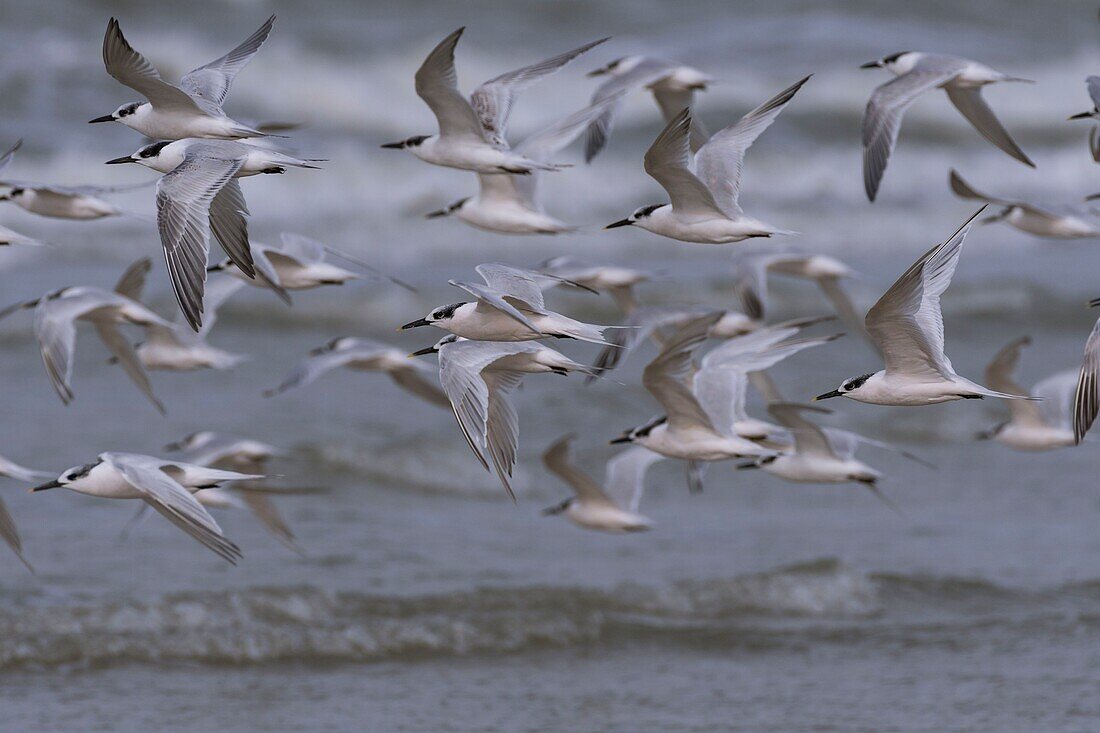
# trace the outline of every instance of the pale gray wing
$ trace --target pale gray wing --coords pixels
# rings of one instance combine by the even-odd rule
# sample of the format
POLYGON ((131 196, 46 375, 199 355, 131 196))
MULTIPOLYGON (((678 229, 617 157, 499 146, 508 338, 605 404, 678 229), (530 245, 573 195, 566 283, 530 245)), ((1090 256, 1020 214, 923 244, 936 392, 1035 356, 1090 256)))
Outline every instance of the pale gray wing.
POLYGON ((818 286, 849 331, 857 334, 863 338, 881 355, 881 351, 878 345, 870 336, 866 330, 863 315, 856 307, 840 282, 840 278, 836 276, 822 276, 815 279, 818 286))
MULTIPOLYGON (((1045 423, 1051 427, 1071 430, 1071 410, 1078 377, 1078 370, 1070 369, 1053 374, 1039 381, 1031 390, 1031 394, 1039 398, 1038 408, 1045 423)), ((1031 405, 1036 403, 1028 401, 1012 400, 1010 405, 1020 402, 1031 405)), ((1016 394, 1025 394, 1021 392, 1016 394)))
POLYGON ((247 222, 249 211, 238 179, 230 178, 210 201, 209 212, 210 229, 229 258, 244 274, 251 278, 255 277, 256 273, 249 240, 247 222))
POLYGON ((266 246, 252 243, 251 250, 256 270, 256 277, 266 287, 276 293, 284 303, 291 306, 292 302, 290 294, 282 285, 277 271, 269 258, 269 252, 277 252, 266 246))
POLYGON ((316 263, 324 260, 326 248, 319 242, 303 235, 284 231, 280 236, 281 244, 280 253, 293 258, 304 264, 316 263))
POLYGON ((490 141, 500 147, 507 147, 507 127, 512 107, 518 94, 561 69, 572 60, 609 39, 603 38, 545 60, 500 75, 482 84, 471 94, 470 103, 477 116, 484 131, 490 141))
POLYGON ((156 197, 158 216, 158 227, 173 290, 184 317, 193 330, 198 331, 202 320, 204 287, 207 274, 207 263, 211 228, 210 207, 213 199, 240 169, 243 160, 214 157, 202 144, 192 144, 180 165, 158 181, 156 197))
POLYGON ((233 492, 242 500, 249 510, 268 532, 288 548, 300 554, 304 553, 298 545, 294 534, 271 498, 262 492, 249 490, 239 486, 240 490, 233 492))
POLYGON ((488 414, 486 430, 486 448, 498 477, 511 498, 515 501, 515 495, 510 485, 510 480, 516 460, 518 445, 519 422, 516 410, 510 399, 511 394, 520 384, 523 374, 516 372, 494 371, 484 371, 482 375, 488 387, 488 414))
POLYGON ((1013 205, 1011 202, 993 197, 983 193, 979 192, 967 183, 956 170, 952 168, 949 174, 949 184, 952 191, 961 198, 983 201, 1003 206, 1013 205))
POLYGON ((146 279, 152 267, 151 258, 146 257, 133 262, 121 275, 114 288, 114 292, 136 302, 140 302, 146 279))
POLYGON ((755 320, 761 320, 766 316, 768 286, 767 271, 771 263, 791 257, 801 259, 799 255, 789 255, 782 253, 747 251, 735 251, 731 258, 733 287, 739 298, 742 308, 747 316, 755 320))
POLYGON ((536 333, 541 333, 531 320, 514 306, 506 300, 506 295, 486 286, 474 283, 469 283, 452 280, 448 283, 463 290, 474 296, 479 303, 498 310, 532 331, 536 333))
POLYGON ((109 300, 94 293, 88 293, 83 295, 64 297, 47 296, 40 299, 35 309, 34 328, 44 365, 51 383, 64 403, 68 404, 74 396, 70 386, 72 374, 76 335, 75 320, 89 311, 107 304, 109 300))
POLYGON ((1031 167, 1036 167, 1004 128, 982 96, 980 87, 966 87, 950 85, 945 88, 947 96, 958 110, 985 139, 1012 157, 1031 167))
POLYGON ((6 504, 0 498, 0 537, 9 547, 21 562, 31 573, 35 572, 33 568, 26 559, 23 553, 22 542, 16 523, 7 508, 6 504))
POLYGON ((22 481, 31 481, 37 478, 51 477, 55 475, 49 472, 37 471, 20 465, 0 455, 0 476, 4 476, 16 479, 22 481))
POLYGON ((450 408, 450 402, 444 392, 434 383, 426 379, 422 371, 413 364, 408 368, 388 372, 394 382, 407 391, 431 403, 444 408, 450 408))
POLYGON ((454 53, 455 47, 463 32, 464 26, 451 33, 433 49, 415 74, 415 88, 418 95, 429 107, 437 119, 441 136, 483 142, 488 142, 477 115, 469 103, 457 90, 457 77, 454 66, 454 53))
POLYGON ((21 147, 23 143, 23 139, 21 138, 16 141, 16 143, 0 157, 0 172, 6 169, 13 159, 15 154, 21 147))
MULTIPOLYGON (((410 292, 415 293, 419 292, 415 287, 392 275, 372 266, 360 258, 348 254, 342 250, 327 245, 321 244, 323 251, 328 254, 343 260, 351 264, 361 268, 374 276, 385 279, 394 284, 410 292)), ((511 176, 504 174, 500 174, 495 177, 506 179, 511 178, 511 176)))
POLYGON ((763 131, 767 129, 799 90, 811 77, 806 76, 748 113, 735 123, 714 134, 710 139, 695 155, 696 169, 699 177, 710 191, 718 205, 728 216, 735 217, 743 213, 738 201, 745 155, 747 150, 763 131))
POLYGON ((615 504, 614 499, 605 493, 604 489, 586 474, 574 465, 571 458, 571 444, 576 435, 568 434, 555 441, 542 455, 542 461, 547 470, 553 474, 570 487, 577 498, 587 502, 606 503, 615 504))
POLYGON ((604 492, 616 505, 625 510, 634 513, 639 511, 641 499, 644 493, 645 476, 650 466, 664 457, 641 446, 633 446, 619 453, 608 461, 606 468, 604 492))
POLYGON ((225 537, 220 527, 214 519, 189 491, 163 470, 163 466, 171 464, 151 457, 131 454, 103 453, 100 457, 118 471, 132 487, 143 494, 146 502, 171 522, 224 559, 234 565, 241 556, 239 548, 225 537))
POLYGON ((737 369, 717 367, 704 367, 694 375, 692 389, 698 401, 707 413, 716 429, 724 435, 735 435, 734 424, 747 418, 745 407, 745 395, 747 380, 745 373, 737 369))
MULTIPOLYGON (((1024 336, 1009 343, 998 352, 985 368, 984 382, 990 389, 1008 394, 1027 395, 1028 391, 1016 381, 1014 374, 1016 370, 1022 350, 1031 343, 1030 337, 1024 336)), ((1035 402, 1027 400, 1011 400, 1008 405, 1014 422, 1035 427, 1040 427, 1046 424, 1042 417, 1040 405, 1035 402)))
POLYGON ((693 319, 682 327, 658 356, 644 368, 642 383, 663 407, 668 417, 670 429, 688 429, 702 427, 713 429, 712 421, 686 383, 686 378, 693 364, 694 353, 706 339, 710 328, 720 319, 721 314, 711 314, 693 319))
POLYGON ((1098 319, 1085 345, 1083 361, 1078 376, 1078 380, 1073 399, 1073 426, 1075 443, 1079 444, 1090 428, 1100 410, 1100 319, 1098 319))
POLYGON ((958 263, 962 244, 975 218, 985 210, 984 206, 963 223, 951 237, 931 249, 909 268, 874 305, 866 316, 867 331, 883 353, 887 372, 916 377, 925 376, 937 380, 951 377, 955 372, 944 351, 944 336, 940 297, 949 285, 958 263))
POLYGON ((264 391, 264 396, 271 397, 310 384, 321 376, 331 371, 342 367, 353 361, 368 359, 380 353, 380 349, 372 347, 328 351, 315 355, 311 355, 300 361, 298 365, 283 381, 278 387, 264 391))
POLYGON ((150 400, 161 414, 165 414, 165 408, 155 395, 147 374, 140 360, 137 356, 129 340, 123 336, 113 322, 99 319, 94 319, 93 323, 99 336, 104 343, 126 373, 143 394, 150 400))
POLYGON ((6 227, 0 225, 0 246, 13 245, 38 246, 44 246, 44 243, 16 232, 6 227))
POLYGON ((483 278, 488 286, 510 298, 520 301, 535 312, 544 312, 545 306, 542 289, 539 284, 540 280, 543 276, 534 271, 517 268, 498 263, 484 263, 475 267, 475 271, 483 278))
POLYGON ((666 127, 646 152, 644 159, 644 170, 659 183, 669 196, 672 207, 678 214, 688 217, 712 218, 716 215, 724 218, 725 214, 716 202, 710 190, 690 169, 691 161, 690 136, 691 112, 685 108, 666 127))
POLYGON ((832 445, 821 428, 804 417, 802 412, 814 412, 824 414, 830 414, 830 410, 818 407, 793 403, 770 403, 767 408, 770 415, 781 425, 790 431, 795 442, 796 451, 804 455, 818 455, 832 457, 837 457, 832 445))
POLYGON ((203 323, 198 333, 203 338, 216 324, 218 311, 224 303, 244 286, 243 280, 223 275, 223 276, 210 278, 207 283, 204 299, 205 310, 203 323))
MULTIPOLYGON (((629 72, 610 78, 596 89, 591 100, 593 104, 608 98, 645 87, 668 75, 673 65, 661 59, 646 58, 629 72)), ((611 133, 618 106, 617 100, 606 108, 587 128, 585 146, 585 159, 588 163, 603 149, 611 133)))
POLYGON ((193 70, 181 78, 181 88, 190 95, 201 98, 219 106, 223 104, 235 77, 249 62, 267 38, 273 26, 276 15, 271 15, 262 26, 235 48, 223 56, 193 70))
MULTIPOLYGON (((694 109, 694 90, 680 88, 670 89, 658 84, 650 88, 666 123, 672 119, 682 110, 686 108, 694 109)), ((706 143, 710 136, 704 125, 697 116, 693 115, 691 126, 691 151, 697 151, 706 143)))
POLYGON ((895 145, 905 110, 924 93, 942 84, 957 75, 958 69, 953 67, 937 69, 915 69, 881 85, 874 90, 865 109, 862 125, 863 171, 865 190, 869 200, 874 200, 890 155, 895 145))
POLYGON ((110 18, 104 38, 102 52, 106 70, 116 80, 140 93, 156 108, 162 111, 181 111, 193 114, 210 113, 208 105, 201 107, 194 98, 181 89, 163 80, 158 72, 144 56, 132 48, 123 35, 118 22, 115 18, 110 18))
MULTIPOLYGON (((613 369, 630 355, 634 349, 648 339, 652 339, 661 346, 657 333, 662 329, 682 326, 693 318, 714 313, 721 319, 721 313, 706 307, 649 306, 637 308, 629 314, 625 327, 610 331, 607 337, 608 343, 599 353, 592 367, 597 373, 613 369)), ((591 382, 596 376, 589 376, 586 381, 591 382)))
POLYGON ((1100 76, 1093 75, 1086 78, 1086 82, 1088 93, 1096 109, 1100 109, 1100 76))

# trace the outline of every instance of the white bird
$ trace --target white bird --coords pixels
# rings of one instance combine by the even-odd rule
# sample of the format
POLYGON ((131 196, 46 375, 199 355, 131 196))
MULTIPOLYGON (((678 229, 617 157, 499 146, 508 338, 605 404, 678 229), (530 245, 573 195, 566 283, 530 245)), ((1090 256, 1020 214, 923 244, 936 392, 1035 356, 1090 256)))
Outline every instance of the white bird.
MULTIPOLYGON (((23 554, 22 540, 14 520, 2 499, 0 499, 0 537, 9 547, 25 567, 31 572, 35 572, 33 568, 23 554)), ((0 456, 0 477, 7 477, 26 482, 50 476, 50 473, 29 469, 0 456)))
POLYGON ((339 368, 345 368, 357 371, 386 373, 400 387, 410 393, 440 407, 449 408, 450 402, 433 379, 429 381, 428 376, 434 376, 434 370, 412 357, 437 351, 434 347, 410 354, 389 345, 368 339, 352 337, 338 337, 311 351, 279 386, 265 391, 263 396, 270 397, 310 384, 322 375, 339 368))
POLYGON ((569 256, 559 256, 545 261, 535 268, 537 272, 551 276, 545 283, 548 288, 561 285, 559 278, 595 291, 609 293, 623 314, 629 316, 638 306, 634 291, 635 286, 653 279, 652 273, 623 266, 591 264, 569 256))
POLYGON ((250 438, 244 438, 208 430, 204 430, 191 433, 180 440, 164 446, 164 450, 171 452, 185 452, 189 462, 207 466, 222 466, 247 473, 259 473, 255 469, 270 460, 285 455, 284 451, 268 443, 250 438))
MULTIPOLYGON (((1070 413, 1079 370, 1073 369, 1051 375, 1036 383, 1029 393, 1043 400, 1038 404, 1027 401, 1013 401, 1009 403, 1011 418, 978 437, 993 439, 1015 449, 1025 451, 1043 451, 1074 445, 1074 436, 1070 413)), ((1032 342, 1028 336, 1013 341, 1000 350, 986 367, 985 380, 992 388, 1005 392, 1020 394, 1030 394, 1016 382, 1014 375, 1022 349, 1032 342)))
MULTIPOLYGON (((479 191, 477 195, 461 199, 441 209, 427 214, 426 218, 437 218, 453 215, 469 225, 488 231, 506 234, 556 234, 574 231, 578 228, 547 214, 538 198, 539 171, 523 175, 478 173, 479 191)), ((514 148, 515 153, 543 164, 575 140, 586 125, 614 100, 606 101, 586 108, 530 136, 514 148)))
POLYGON ((461 431, 475 455, 488 472, 490 461, 495 472, 514 501, 516 497, 509 482, 516 459, 519 424, 518 415, 509 395, 519 386, 524 374, 537 373, 567 373, 571 371, 583 371, 587 368, 542 345, 529 342, 513 343, 444 339, 438 346, 440 383, 449 400, 461 431))
POLYGON ((611 444, 634 443, 667 457, 693 461, 715 461, 743 457, 771 455, 770 451, 752 442, 733 435, 726 435, 719 431, 693 392, 688 382, 693 365, 693 354, 706 339, 709 330, 719 318, 719 313, 696 318, 684 325, 656 358, 647 365, 643 373, 643 384, 664 409, 665 415, 644 425, 627 430, 618 438, 612 440, 611 444))
MULTIPOLYGON (((52 385, 65 405, 75 397, 71 387, 77 321, 89 322, 94 326, 98 335, 133 382, 161 413, 166 411, 154 394, 146 373, 130 342, 117 328, 121 325, 132 324, 147 328, 151 326, 170 327, 169 323, 142 305, 118 292, 109 292, 92 286, 65 287, 31 301, 19 303, 0 311, 0 319, 18 310, 34 309, 34 329, 46 371, 52 385)), ((135 270, 141 270, 144 261, 138 261, 124 273, 116 288, 125 292, 135 270)))
POLYGON ((0 246, 22 245, 25 246, 44 246, 44 243, 16 232, 6 227, 0 225, 0 246))
MULTIPOLYGON (((30 213, 46 217, 74 220, 91 220, 114 216, 140 216, 126 211, 101 198, 103 194, 132 190, 150 185, 145 183, 135 185, 111 187, 105 186, 66 186, 0 179, 0 201, 9 201, 30 213)), ((23 143, 22 138, 0 158, 0 173, 6 168, 23 143)))
POLYGON ((102 498, 142 500, 179 528, 224 559, 234 565, 241 556, 239 548, 225 537, 219 525, 192 494, 218 486, 224 482, 265 478, 261 476, 214 469, 189 463, 167 460, 145 455, 108 452, 100 454, 95 462, 67 469, 58 479, 32 488, 33 492, 56 488, 66 488, 75 492, 102 498))
POLYGON ((636 532, 652 529, 653 521, 638 512, 644 489, 645 476, 649 466, 664 457, 641 447, 631 447, 619 453, 607 463, 603 487, 576 467, 570 460, 570 444, 575 436, 567 435, 552 444, 541 457, 547 469, 570 487, 574 495, 560 503, 542 511, 543 516, 563 515, 579 527, 612 533, 636 532))
POLYGON ((944 352, 944 334, 940 297, 949 285, 958 263, 962 244, 974 220, 984 211, 984 206, 974 214, 949 238, 926 253, 902 275, 868 312, 865 322, 867 331, 884 357, 885 369, 846 380, 836 390, 817 396, 815 401, 840 396, 871 404, 909 406, 933 404, 962 399, 979 399, 987 396, 1008 399, 1031 399, 1024 396, 1006 393, 987 388, 958 375, 944 352))
POLYGON ((895 146, 903 115, 907 108, 923 94, 935 88, 943 89, 954 106, 986 140, 1029 167, 1036 167, 1009 135, 981 96, 981 87, 1000 82, 1026 82, 1031 81, 1009 76, 972 60, 947 55, 919 52, 900 52, 862 65, 861 68, 884 68, 897 77, 875 88, 866 107, 862 123, 863 171, 865 190, 869 200, 874 201, 889 157, 895 146))
MULTIPOLYGON (((1074 440, 1077 445, 1083 440, 1100 410, 1100 319, 1098 319, 1086 342, 1083 359, 1073 399, 1073 424, 1074 440)), ((1100 301, 1093 301, 1090 305, 1099 305, 1100 301)))
POLYGON ((857 435, 839 432, 830 434, 804 417, 803 413, 809 411, 828 414, 830 410, 792 403, 773 403, 768 406, 769 415, 789 430, 794 442, 793 448, 785 449, 777 455, 767 456, 742 465, 738 468, 758 468, 791 482, 804 483, 844 483, 855 482, 867 487, 880 499, 896 510, 898 509, 876 486, 882 474, 854 457, 860 442, 857 435), (845 438, 849 434, 855 438, 845 438))
MULTIPOLYGON (((695 91, 704 91, 713 80, 710 76, 692 67, 656 58, 635 55, 619 58, 589 73, 589 77, 608 76, 607 80, 596 89, 592 98, 593 104, 645 87, 651 91, 667 123, 686 108, 692 108, 695 91)), ((597 119, 589 125, 586 136, 585 151, 586 162, 590 162, 606 145, 611 133, 618 105, 617 100, 597 119)), ((691 149, 696 151, 705 143, 709 136, 697 118, 692 118, 691 149)))
POLYGON ((827 255, 790 252, 738 251, 733 254, 733 284, 746 314, 755 320, 763 320, 766 315, 768 299, 768 274, 775 273, 811 281, 816 284, 850 331, 868 338, 863 323, 863 318, 844 289, 840 281, 855 276, 855 272, 846 263, 827 255))
POLYGON ((1093 75, 1086 78, 1087 91, 1093 104, 1093 109, 1084 112, 1075 114, 1069 117, 1070 120, 1081 119, 1085 119, 1100 120, 1100 76, 1093 75))
POLYGON ((287 167, 315 168, 311 161, 296 158, 268 148, 230 140, 207 140, 191 138, 171 142, 161 141, 143 147, 133 154, 110 160, 108 164, 137 163, 164 174, 156 185, 157 223, 174 293, 187 322, 196 332, 202 324, 203 298, 209 255, 209 239, 212 232, 233 262, 250 278, 256 274, 248 238, 247 225, 248 208, 237 178, 263 173, 276 174, 285 172, 287 167))
POLYGON ((745 154, 753 142, 775 119, 810 77, 807 76, 714 135, 694 154, 695 172, 691 170, 692 159, 690 143, 691 111, 685 107, 666 127, 645 154, 644 165, 646 172, 659 183, 669 196, 671 203, 650 205, 637 209, 629 217, 607 225, 607 229, 625 226, 637 226, 648 231, 680 241, 704 244, 722 244, 738 242, 751 237, 769 237, 775 234, 791 234, 746 215, 738 203, 745 154))
POLYGON ((602 334, 611 327, 583 323, 546 309, 540 284, 547 275, 496 263, 477 265, 475 270, 485 281, 485 285, 451 280, 450 284, 466 291, 475 297, 475 302, 460 302, 433 309, 426 317, 404 324, 399 331, 424 326, 432 326, 472 340, 508 342, 535 340, 549 337, 568 338, 603 344, 609 343, 602 334))
POLYGON ((255 287, 270 289, 288 304, 292 302, 288 291, 304 290, 331 285, 341 285, 353 279, 359 279, 361 275, 335 264, 328 259, 329 255, 346 260, 366 270, 373 275, 387 280, 407 290, 416 291, 411 286, 366 264, 360 260, 310 238, 294 233, 285 232, 280 235, 280 245, 269 245, 255 242, 251 242, 251 252, 257 278, 250 278, 230 259, 208 268, 208 272, 223 272, 255 287))
POLYGON ((982 220, 983 225, 1003 220, 1020 231, 1041 237, 1065 239, 1100 237, 1100 223, 1093 212, 1085 207, 1049 206, 1022 200, 996 198, 979 192, 964 181, 953 168, 950 172, 949 183, 952 190, 960 198, 984 201, 1002 207, 1001 211, 982 220))
POLYGON ((561 166, 532 159, 509 148, 506 139, 507 126, 515 97, 522 91, 557 71, 574 58, 607 39, 601 39, 547 60, 506 73, 486 82, 476 89, 468 101, 457 89, 457 77, 454 66, 454 51, 465 27, 451 33, 433 49, 415 74, 416 93, 429 107, 437 119, 439 130, 438 135, 418 135, 398 142, 383 144, 383 148, 407 150, 420 159, 435 165, 490 174, 510 173, 528 174, 536 170, 558 170, 561 166))
MULTIPOLYGON (((224 302, 242 287, 242 283, 234 279, 219 277, 210 282, 205 296, 206 316, 197 334, 184 324, 173 321, 169 327, 154 325, 146 327, 146 338, 135 346, 135 351, 143 366, 148 370, 187 371, 204 369, 229 370, 250 359, 248 355, 236 354, 214 346, 207 341, 207 337, 216 320, 217 311, 224 302)), ((146 257, 140 277, 134 277, 133 287, 121 293, 139 303, 145 275, 151 267, 151 261, 146 257)), ((118 361, 112 356, 111 363, 118 361)))
POLYGON ((118 21, 113 17, 109 21, 103 42, 103 59, 107 72, 119 82, 143 95, 149 101, 123 104, 111 114, 91 119, 90 123, 119 122, 154 140, 178 140, 186 138, 207 138, 230 139, 261 136, 265 133, 227 117, 221 108, 236 75, 249 61, 266 39, 276 18, 272 15, 256 32, 227 54, 193 70, 182 78, 179 87, 164 81, 150 62, 132 47, 122 34, 118 21))

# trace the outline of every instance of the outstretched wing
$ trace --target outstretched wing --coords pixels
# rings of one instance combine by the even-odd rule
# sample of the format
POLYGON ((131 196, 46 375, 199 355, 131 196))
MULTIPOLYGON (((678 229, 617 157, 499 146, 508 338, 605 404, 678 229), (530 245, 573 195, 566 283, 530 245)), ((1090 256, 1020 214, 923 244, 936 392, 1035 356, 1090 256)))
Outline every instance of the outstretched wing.
POLYGON ((181 78, 181 88, 190 95, 204 99, 221 107, 235 77, 249 62, 267 38, 273 26, 276 16, 272 14, 262 26, 235 48, 223 56, 193 70, 181 78))

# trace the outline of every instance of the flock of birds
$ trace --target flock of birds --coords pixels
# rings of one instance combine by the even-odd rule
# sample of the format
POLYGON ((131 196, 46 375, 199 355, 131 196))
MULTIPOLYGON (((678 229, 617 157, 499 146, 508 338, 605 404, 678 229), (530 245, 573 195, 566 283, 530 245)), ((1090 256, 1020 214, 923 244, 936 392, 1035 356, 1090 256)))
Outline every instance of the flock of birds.
MULTIPOLYGON (((835 316, 766 323, 768 276, 778 273, 815 282, 850 331, 866 339, 884 367, 846 380, 814 400, 841 397, 875 405, 916 406, 987 397, 1009 400, 1012 418, 984 434, 1019 450, 1047 450, 1080 443, 1100 408, 1100 321, 1087 341, 1082 368, 1051 376, 1027 391, 1012 376, 1027 338, 1011 342, 988 364, 983 385, 957 374, 946 354, 940 299, 953 277, 967 233, 990 203, 1002 210, 982 221, 1003 221, 1033 235, 1062 238, 1100 236, 1100 230, 1088 209, 1059 209, 979 193, 952 169, 949 182, 956 195, 986 202, 949 236, 918 258, 862 317, 840 284, 853 271, 834 257, 781 250, 735 252, 732 264, 743 310, 639 304, 633 288, 653 278, 652 272, 557 257, 530 268, 488 262, 474 268, 480 280, 450 280, 471 299, 434 308, 400 328, 434 327, 446 333, 435 345, 412 352, 364 338, 339 337, 309 352, 282 383, 263 393, 272 398, 341 368, 385 373, 410 394, 452 412, 474 456, 511 494, 520 422, 513 394, 527 374, 559 374, 599 380, 649 340, 660 350, 644 368, 642 383, 659 407, 658 415, 610 442, 628 446, 608 462, 603 483, 586 476, 570 459, 573 435, 556 440, 543 454, 544 465, 571 488, 571 496, 543 513, 562 514, 584 528, 613 532, 645 530, 653 523, 639 511, 647 468, 661 458, 684 461, 689 488, 701 490, 710 463, 731 460, 793 482, 855 483, 876 492, 880 473, 855 456, 861 446, 896 451, 917 462, 921 459, 888 443, 815 422, 828 409, 786 400, 766 370, 802 351, 829 343, 844 334, 805 336, 802 332, 835 316), (562 288, 611 294, 624 320, 611 326, 582 322, 549 308, 546 294, 562 288), (551 338, 597 343, 602 349, 592 364, 578 362, 544 343, 551 338), (749 385, 765 397, 768 420, 750 415, 746 408, 749 385), (437 354, 438 370, 421 357, 437 354)), ((30 309, 47 376, 63 403, 70 402, 77 323, 90 323, 130 379, 162 413, 148 370, 231 369, 246 358, 207 343, 219 307, 244 285, 270 290, 290 304, 290 292, 340 284, 369 273, 411 290, 411 286, 327 245, 287 232, 276 246, 251 241, 241 177, 319 167, 320 162, 281 151, 275 137, 288 126, 245 124, 222 111, 233 80, 263 45, 274 25, 274 15, 236 48, 170 84, 125 38, 117 20, 111 18, 102 45, 107 74, 145 97, 90 122, 119 122, 154 141, 110 164, 136 163, 162 174, 155 184, 157 226, 181 320, 168 320, 140 302, 152 261, 144 258, 127 269, 111 291, 92 286, 65 287, 0 311, 0 318, 30 309), (228 258, 210 263, 211 235, 228 258), (145 331, 137 345, 123 333, 123 326, 145 331)), ((645 89, 652 93, 667 124, 644 155, 644 169, 666 191, 669 202, 641 207, 605 228, 635 227, 681 242, 720 245, 793 233, 747 215, 738 203, 745 153, 811 79, 804 77, 712 135, 693 114, 694 97, 713 80, 698 69, 650 57, 622 57, 588 74, 603 79, 588 106, 510 145, 509 116, 519 94, 607 40, 603 39, 485 81, 467 97, 458 91, 454 56, 463 28, 437 44, 415 74, 415 89, 438 121, 438 132, 386 144, 432 164, 477 173, 478 191, 426 216, 451 216, 480 229, 509 234, 561 234, 577 228, 546 212, 537 197, 539 177, 568 168, 553 158, 583 134, 586 163, 608 144, 623 97, 645 89)), ((95 497, 139 500, 142 517, 150 507, 224 559, 235 563, 241 551, 223 532, 208 508, 248 508, 283 542, 296 550, 295 537, 272 503, 264 465, 281 451, 263 442, 203 431, 165 448, 180 452, 180 460, 109 451, 31 490, 63 488, 95 497)), ((1025 81, 964 58, 904 51, 864 65, 889 71, 895 77, 873 91, 863 119, 864 184, 869 200, 875 200, 906 109, 927 91, 941 90, 986 140, 1025 165, 1034 166, 981 98, 986 84, 1025 81)), ((77 220, 133 215, 103 198, 117 189, 18 182, 2 178, 20 143, 0 159, 0 198, 37 215, 77 220)), ((0 535, 26 565, 16 524, 0 502, 0 535)), ((28 482, 44 474, 0 458, 0 474, 28 482)), ((1100 120, 1100 77, 1088 78, 1094 108, 1074 117, 1100 120)), ((35 245, 37 240, 0 228, 0 244, 35 245)), ((1100 134, 1089 135, 1092 156, 1100 162, 1100 134)))

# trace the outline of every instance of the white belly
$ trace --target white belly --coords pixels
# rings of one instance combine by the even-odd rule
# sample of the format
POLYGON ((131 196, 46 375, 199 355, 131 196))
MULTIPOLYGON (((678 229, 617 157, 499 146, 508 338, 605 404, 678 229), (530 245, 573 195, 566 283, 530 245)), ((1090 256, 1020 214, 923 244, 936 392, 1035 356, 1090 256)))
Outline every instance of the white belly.
POLYGON ((1010 423, 995 436, 995 440, 1016 450, 1038 452, 1071 446, 1075 443, 1072 430, 1042 426, 1040 427, 1022 426, 1010 423))
POLYGON ((508 171, 519 172, 530 168, 523 163, 522 158, 511 153, 493 147, 486 143, 436 139, 408 149, 417 157, 427 162, 440 166, 491 174, 496 174, 508 171))
POLYGON ((577 501, 567 507, 565 514, 572 522, 582 528, 613 533, 631 532, 649 530, 652 526, 652 521, 643 516, 608 505, 577 501))
POLYGON ((1009 223, 1024 232, 1043 237, 1073 239, 1100 236, 1100 231, 1093 227, 1087 222, 1075 216, 1067 216, 1054 218, 1018 210, 1012 213, 1008 218, 1009 223))
POLYGON ((481 205, 474 200, 460 208, 456 216, 466 223, 477 228, 492 232, 510 234, 554 234, 572 230, 569 226, 553 218, 519 205, 481 205))
POLYGON ((765 471, 791 482, 804 483, 846 483, 858 479, 871 480, 878 478, 878 473, 858 461, 831 459, 825 456, 807 456, 796 454, 782 455, 761 468, 765 471))

